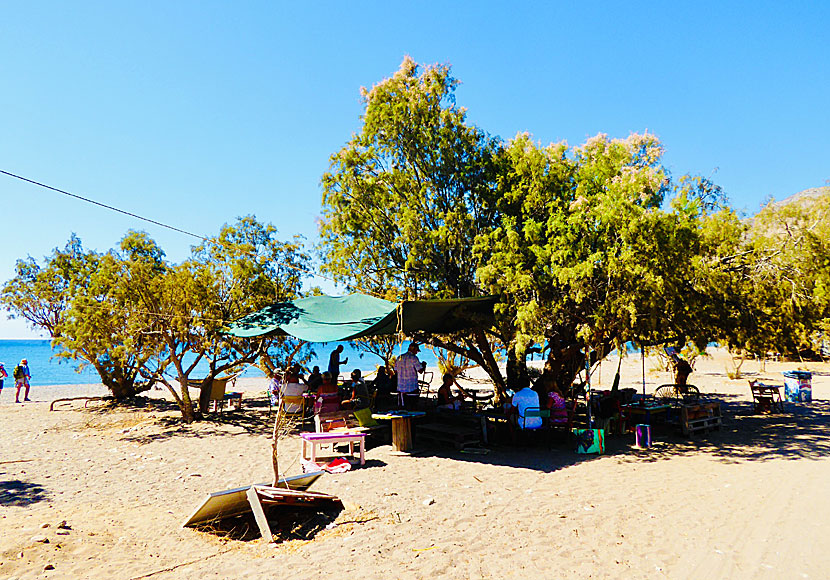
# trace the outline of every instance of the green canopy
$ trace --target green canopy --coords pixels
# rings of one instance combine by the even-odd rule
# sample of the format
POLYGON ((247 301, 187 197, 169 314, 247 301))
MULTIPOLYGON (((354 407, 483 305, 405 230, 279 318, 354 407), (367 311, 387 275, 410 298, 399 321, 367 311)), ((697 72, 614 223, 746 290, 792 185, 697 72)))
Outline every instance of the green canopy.
POLYGON ((310 342, 329 342, 346 341, 362 337, 400 333, 409 334, 418 331, 440 334, 447 334, 475 326, 482 316, 491 319, 496 297, 458 299, 393 302, 361 294, 353 294, 341 297, 317 296, 272 305, 242 318, 230 324, 226 334, 246 338, 265 336, 288 335, 310 342))

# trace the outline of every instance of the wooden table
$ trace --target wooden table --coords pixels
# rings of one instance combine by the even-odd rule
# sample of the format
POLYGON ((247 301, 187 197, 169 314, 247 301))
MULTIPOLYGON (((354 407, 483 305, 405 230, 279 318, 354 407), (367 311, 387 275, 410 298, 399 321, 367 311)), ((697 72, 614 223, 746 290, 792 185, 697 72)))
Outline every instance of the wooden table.
POLYGON ((502 423, 508 426, 510 415, 499 409, 493 409, 495 410, 481 411, 475 414, 480 418, 482 425, 483 442, 487 444, 489 443, 488 428, 491 421, 495 424, 502 423))
POLYGON ((637 422, 643 422, 652 426, 652 417, 655 415, 663 415, 664 420, 667 413, 672 405, 652 404, 647 404, 643 405, 638 403, 627 404, 622 406, 622 410, 625 415, 633 419, 637 419, 637 421, 632 420, 628 423, 631 427, 637 422), (642 421, 639 420, 638 417, 642 417, 642 421))
POLYGON ((771 412, 773 411, 784 412, 783 400, 780 392, 781 386, 758 383, 757 381, 749 381, 754 403, 754 412, 771 412))
POLYGON ((392 423, 392 440, 394 450, 398 452, 407 452, 411 451, 413 447, 412 426, 412 419, 418 417, 423 417, 427 413, 419 411, 391 411, 386 413, 378 413, 372 414, 372 418, 379 420, 390 420, 392 423))
POLYGON ((303 441, 303 457, 306 458, 307 443, 311 445, 310 461, 316 462, 316 453, 318 445, 348 442, 350 454, 354 455, 354 443, 359 442, 360 460, 361 465, 365 465, 365 433, 345 432, 330 432, 318 433, 304 432, 299 434, 303 441))

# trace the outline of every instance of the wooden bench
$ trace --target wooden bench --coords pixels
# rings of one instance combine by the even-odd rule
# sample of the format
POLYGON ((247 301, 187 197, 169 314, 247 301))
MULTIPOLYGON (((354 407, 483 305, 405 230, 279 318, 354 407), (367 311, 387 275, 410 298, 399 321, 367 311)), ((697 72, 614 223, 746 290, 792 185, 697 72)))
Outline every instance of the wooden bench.
POLYGON ((698 433, 705 432, 716 429, 719 430, 722 425, 722 419, 720 402, 708 402, 696 404, 681 405, 680 410, 680 425, 682 434, 688 436, 692 436, 698 433))
POLYGON ((481 444, 481 429, 462 425, 443 423, 429 423, 416 426, 416 433, 419 440, 427 439, 435 442, 448 443, 454 445, 456 449, 461 450, 468 446, 481 444))

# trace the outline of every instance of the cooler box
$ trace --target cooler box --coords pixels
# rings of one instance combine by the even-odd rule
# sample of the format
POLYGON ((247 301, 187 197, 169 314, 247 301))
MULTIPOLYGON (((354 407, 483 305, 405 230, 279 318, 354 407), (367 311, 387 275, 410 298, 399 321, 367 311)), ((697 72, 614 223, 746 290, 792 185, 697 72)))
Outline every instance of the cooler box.
POLYGON ((651 446, 651 434, 650 425, 646 424, 638 424, 635 428, 635 447, 642 449, 647 448, 651 446))
POLYGON ((785 400, 789 402, 799 402, 810 403, 812 399, 812 392, 811 383, 812 373, 808 371, 800 371, 787 371, 783 372, 785 379, 785 400))

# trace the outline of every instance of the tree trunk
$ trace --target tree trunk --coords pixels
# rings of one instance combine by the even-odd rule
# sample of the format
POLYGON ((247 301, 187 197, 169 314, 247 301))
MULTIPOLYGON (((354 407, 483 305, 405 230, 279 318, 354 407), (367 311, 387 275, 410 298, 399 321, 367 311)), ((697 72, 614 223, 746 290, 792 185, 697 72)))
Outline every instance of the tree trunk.
POLYGON ((526 363, 527 349, 526 345, 516 345, 508 349, 507 353, 506 374, 506 386, 516 392, 525 381, 529 380, 529 374, 526 363))
POLYGON ((180 385, 181 397, 177 402, 178 402, 183 419, 184 422, 188 424, 203 418, 201 413, 198 409, 194 409, 193 402, 190 397, 189 390, 187 383, 188 380, 186 376, 179 375, 178 381, 180 385))
POLYGON ((116 380, 111 377, 102 377, 102 382, 110 391, 116 400, 121 401, 133 397, 137 394, 133 384, 131 384, 126 381, 120 381, 116 380))
POLYGON ((201 381, 199 396, 199 410, 202 414, 207 413, 210 405, 212 388, 213 386, 213 376, 209 376, 201 381))
POLYGON ((567 344, 564 348, 560 344, 557 348, 552 342, 542 375, 547 379, 554 382, 563 394, 567 394, 574 379, 584 366, 585 360, 585 356, 578 343, 567 344))

